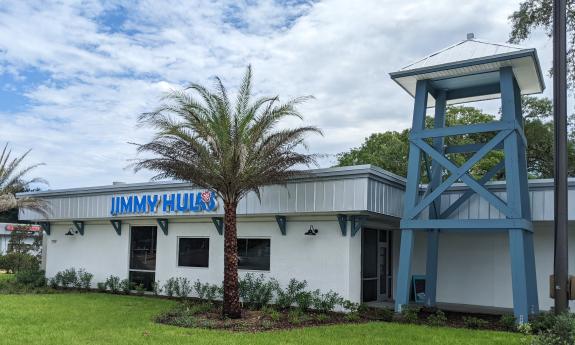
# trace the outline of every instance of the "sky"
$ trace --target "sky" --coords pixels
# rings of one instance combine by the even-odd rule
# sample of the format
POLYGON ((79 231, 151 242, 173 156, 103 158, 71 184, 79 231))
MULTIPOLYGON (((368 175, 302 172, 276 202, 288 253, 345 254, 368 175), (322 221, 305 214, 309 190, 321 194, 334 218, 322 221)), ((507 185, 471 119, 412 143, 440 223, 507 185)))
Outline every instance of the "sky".
MULTIPOLYGON (((151 129, 136 126, 137 115, 156 108, 165 92, 184 87, 193 81, 212 86, 214 76, 220 76, 229 89, 236 89, 248 63, 253 67, 255 95, 279 95, 281 100, 304 95, 316 97, 299 108, 305 117, 304 123, 319 126, 325 135, 308 137, 309 152, 324 154, 319 167, 329 167, 336 163, 336 154, 360 145, 370 133, 409 128, 413 99, 388 77, 390 73, 433 52, 465 39, 466 33, 473 32, 477 38, 494 42, 507 42, 511 25, 507 17, 518 8, 519 0, 417 0, 336 0, 314 1, 299 0, 137 1, 42 1, 0 0, 0 144, 8 142, 16 155, 32 149, 26 163, 45 163, 30 175, 44 177, 49 183, 44 189, 107 185, 114 181, 147 182, 153 174, 144 171, 136 174, 128 167, 130 160, 138 157, 131 142, 144 143, 154 135, 151 129)), ((547 72, 551 65, 552 41, 540 31, 522 46, 537 48, 546 80, 546 96, 551 96, 551 81, 547 72)), ((497 111, 496 104, 480 104, 486 111, 497 111)), ((281 124, 288 127, 303 123, 291 120, 281 124)))

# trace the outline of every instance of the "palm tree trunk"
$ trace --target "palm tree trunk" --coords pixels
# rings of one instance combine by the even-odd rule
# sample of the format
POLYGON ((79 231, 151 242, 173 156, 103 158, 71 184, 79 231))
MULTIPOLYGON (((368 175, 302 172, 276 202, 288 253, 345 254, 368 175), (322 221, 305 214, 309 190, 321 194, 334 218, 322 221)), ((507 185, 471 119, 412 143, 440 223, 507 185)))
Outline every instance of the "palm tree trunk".
POLYGON ((230 318, 241 318, 241 309, 239 297, 238 268, 237 241, 237 223, 236 216, 237 202, 224 202, 224 210, 225 214, 224 219, 224 274, 223 313, 224 316, 230 318))

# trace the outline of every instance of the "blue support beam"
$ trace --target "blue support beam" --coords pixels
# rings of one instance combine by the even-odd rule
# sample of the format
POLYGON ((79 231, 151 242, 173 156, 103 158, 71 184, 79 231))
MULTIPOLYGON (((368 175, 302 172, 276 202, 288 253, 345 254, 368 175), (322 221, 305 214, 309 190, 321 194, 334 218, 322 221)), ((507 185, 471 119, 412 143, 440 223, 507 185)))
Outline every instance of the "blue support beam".
POLYGON ((343 214, 338 214, 337 217, 340 228, 342 235, 343 236, 345 237, 347 233, 347 225, 348 219, 347 215, 343 214))
POLYGON ((74 227, 75 227, 79 234, 83 236, 84 235, 85 225, 84 221, 78 221, 74 220, 73 223, 74 227))
MULTIPOLYGON (((425 305, 432 307, 436 305, 436 292, 438 267, 439 229, 430 229, 427 234, 426 268, 425 305)), ((446 97, 446 92, 442 90, 437 93, 436 98, 434 121, 434 128, 445 128, 446 97)), ((431 169, 430 180, 428 186, 428 190, 433 191, 441 184, 443 175, 443 166, 437 161, 433 159, 431 169)), ((434 200, 430 206, 428 214, 430 219, 438 219, 441 208, 441 197, 434 200)), ((433 137, 433 149, 440 154, 444 154, 444 137, 433 137)))
POLYGON ((168 236, 168 232, 169 222, 167 218, 157 218, 157 223, 162 231, 163 231, 164 235, 168 236))
POLYGON ((287 220, 286 216, 278 215, 276 215, 275 218, 281 233, 282 233, 282 236, 286 236, 287 230, 287 220))
MULTIPOLYGON (((409 301, 411 266, 414 238, 413 230, 408 228, 402 227, 400 253, 396 292, 395 309, 397 312, 401 312, 403 306, 407 305, 409 301)), ((415 207, 418 198, 420 177, 421 150, 412 141, 410 143, 408 162, 408 171, 405 196, 404 199, 404 212, 409 213, 415 207)), ((431 88, 428 80, 417 80, 412 125, 412 133, 420 133, 425 127, 425 120, 428 96, 431 88)))
POLYGON ((121 236, 122 221, 120 220, 110 220, 111 223, 114 229, 119 236, 121 236))
POLYGON ((211 217, 212 221, 219 235, 223 235, 224 221, 222 217, 211 217))
POLYGON ((46 235, 50 236, 51 234, 51 226, 50 222, 40 222, 39 224, 43 230, 46 234, 46 235))
POLYGON ((411 269, 414 239, 414 230, 402 229, 401 232, 400 251, 399 260, 397 281, 395 305, 395 311, 399 313, 402 311, 403 307, 409 304, 411 277, 411 269))

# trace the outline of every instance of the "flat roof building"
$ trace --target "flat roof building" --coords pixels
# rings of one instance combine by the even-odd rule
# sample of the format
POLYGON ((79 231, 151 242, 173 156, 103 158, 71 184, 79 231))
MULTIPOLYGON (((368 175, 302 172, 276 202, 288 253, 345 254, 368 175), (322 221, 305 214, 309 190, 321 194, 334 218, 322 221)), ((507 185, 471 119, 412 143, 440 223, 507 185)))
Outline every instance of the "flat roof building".
MULTIPOLYGON (((312 170, 310 176, 292 180, 284 186, 276 185, 262 187, 261 202, 252 192, 238 205, 238 240, 240 273, 253 272, 276 278, 281 284, 287 284, 290 279, 307 280, 311 289, 332 290, 355 302, 389 302, 394 301, 399 251, 399 224, 402 217, 405 179, 369 165, 312 170)), ((94 274, 93 285, 113 275, 150 285, 154 281, 164 282, 171 277, 182 277, 217 284, 223 281, 223 240, 221 222, 223 203, 212 195, 187 183, 169 183, 157 182, 43 191, 21 194, 44 198, 52 210, 49 218, 28 210, 20 210, 20 219, 41 223, 48 234, 45 238, 45 265, 48 278, 69 267, 82 268, 94 274)), ((442 234, 439 241, 437 300, 442 306, 469 305, 485 307, 511 308, 513 304, 507 234, 499 232, 481 232, 467 233, 463 229, 442 234)), ((538 290, 541 309, 548 309, 553 305, 549 296, 548 279, 553 267, 553 188, 551 180, 529 180, 529 197, 532 209, 538 290)), ((454 219, 499 219, 502 213, 476 195, 470 198, 450 217, 454 219)), ((425 275, 426 241, 424 234, 420 233, 415 236, 412 276, 425 275)), ((442 209, 446 208, 469 188, 456 183, 442 198, 442 209)), ((487 188, 502 199, 506 199, 505 182, 487 183, 487 188)), ((575 180, 570 180, 569 198, 575 201, 575 180)), ((575 209, 571 208, 568 219, 575 220, 575 209)), ((570 245, 575 245, 575 234, 571 235, 570 245)), ((570 222, 570 233, 575 231, 574 223, 570 222)))

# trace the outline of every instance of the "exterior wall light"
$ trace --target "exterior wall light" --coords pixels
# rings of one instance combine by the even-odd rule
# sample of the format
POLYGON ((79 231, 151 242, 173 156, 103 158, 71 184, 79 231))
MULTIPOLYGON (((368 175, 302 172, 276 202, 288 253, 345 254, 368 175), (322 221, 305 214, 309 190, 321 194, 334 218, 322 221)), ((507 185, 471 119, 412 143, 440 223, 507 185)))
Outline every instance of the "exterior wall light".
POLYGON ((64 234, 66 235, 64 236, 73 236, 79 232, 76 230, 71 229, 73 228, 69 228, 68 232, 64 234))
POLYGON ((318 229, 314 228, 313 225, 310 225, 310 227, 308 231, 303 234, 311 236, 316 236, 318 233, 318 229))

